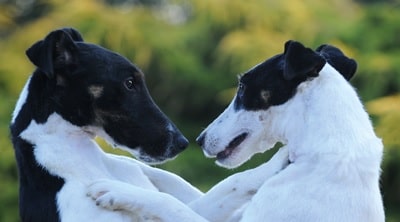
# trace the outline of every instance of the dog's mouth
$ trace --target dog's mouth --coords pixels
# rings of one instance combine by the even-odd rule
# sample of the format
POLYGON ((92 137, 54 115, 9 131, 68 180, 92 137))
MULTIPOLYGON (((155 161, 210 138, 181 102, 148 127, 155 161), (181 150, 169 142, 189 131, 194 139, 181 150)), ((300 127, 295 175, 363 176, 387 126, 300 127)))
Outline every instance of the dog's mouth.
POLYGON ((139 160, 149 165, 156 165, 164 163, 170 160, 175 158, 176 157, 169 158, 165 157, 161 157, 155 158, 157 157, 152 157, 146 154, 142 154, 142 155, 136 157, 139 159, 139 160))
POLYGON ((218 161, 219 160, 225 159, 231 155, 236 147, 237 147, 245 140, 248 135, 248 133, 246 132, 244 133, 243 133, 234 138, 223 151, 219 152, 216 157, 217 157, 218 161))

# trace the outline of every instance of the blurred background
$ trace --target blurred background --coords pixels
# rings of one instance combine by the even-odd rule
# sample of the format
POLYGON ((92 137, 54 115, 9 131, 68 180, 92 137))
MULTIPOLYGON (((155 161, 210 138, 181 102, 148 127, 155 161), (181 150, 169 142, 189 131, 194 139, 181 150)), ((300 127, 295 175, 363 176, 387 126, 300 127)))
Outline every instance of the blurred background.
MULTIPOLYGON (((357 61, 359 66, 357 74, 351 82, 357 90, 372 118, 378 135, 383 138, 385 149, 381 184, 388 221, 400 221, 400 17, 400 0, 324 0, 253 0, 249 1, 235 0, 89 0, 0 0, 0 222, 18 222, 18 189, 16 165, 8 128, 14 106, 20 91, 34 67, 25 56, 25 50, 53 29, 69 26, 79 30, 86 41, 99 44, 121 54, 139 66, 145 73, 148 86, 155 101, 191 141, 190 147, 174 161, 158 166, 176 173, 204 191, 230 174, 256 166, 266 161, 275 151, 256 156, 243 166, 233 171, 217 167, 212 159, 206 159, 194 141, 196 137, 229 103, 235 91, 237 75, 270 57, 283 51, 283 44, 290 39, 298 40, 313 49, 325 43, 334 44, 357 61)), ((103 141, 98 140, 106 150, 113 152, 103 141)))

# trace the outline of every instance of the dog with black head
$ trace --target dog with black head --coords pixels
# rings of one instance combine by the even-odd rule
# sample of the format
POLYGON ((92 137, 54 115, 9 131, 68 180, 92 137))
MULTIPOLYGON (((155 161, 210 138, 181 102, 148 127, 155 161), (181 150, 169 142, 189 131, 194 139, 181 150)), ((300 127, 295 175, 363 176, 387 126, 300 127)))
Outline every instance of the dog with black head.
MULTIPOLYGON (((252 222, 266 221, 305 222, 352 222, 356 221, 383 222, 385 218, 382 200, 379 187, 380 167, 383 149, 382 142, 375 134, 369 117, 355 91, 348 81, 356 71, 357 63, 343 54, 338 48, 328 45, 323 45, 314 50, 307 48, 297 41, 287 41, 283 52, 255 66, 240 77, 237 92, 229 106, 196 139, 207 157, 215 157, 218 165, 228 168, 234 168, 244 163, 257 153, 261 153, 271 149, 279 142, 284 144, 269 161, 256 168, 235 174, 222 181, 201 197, 189 203, 190 209, 182 207, 181 212, 193 211, 204 217, 200 221, 231 222, 235 221, 252 222)), ((104 183, 92 189, 93 193, 106 193, 106 201, 100 197, 99 202, 101 206, 112 209, 111 202, 128 211, 144 210, 145 202, 135 203, 127 201, 114 202, 109 200, 121 200, 129 194, 133 200, 138 193, 133 186, 125 185, 116 186, 104 183)), ((165 215, 146 207, 146 213, 154 217, 158 216, 166 221, 173 221, 173 214, 165 215)), ((158 205, 177 207, 169 199, 161 198, 164 200, 150 205, 154 207, 158 205)))
POLYGON ((139 215, 128 213, 111 212, 98 207, 86 195, 88 185, 94 180, 105 179, 120 180, 132 185, 157 192, 166 192, 184 202, 188 202, 202 195, 198 190, 179 177, 165 171, 151 167, 133 159, 103 152, 93 139, 97 136, 102 137, 113 146, 128 151, 141 161, 151 164, 161 163, 173 158, 187 147, 188 141, 177 128, 157 106, 152 99, 147 89, 142 71, 122 56, 99 46, 85 42, 78 31, 71 28, 65 28, 50 32, 45 38, 32 45, 26 52, 29 59, 37 68, 30 77, 22 91, 13 114, 10 128, 19 172, 20 193, 19 198, 21 221, 74 221, 132 221, 133 217, 138 221, 145 220, 139 215))

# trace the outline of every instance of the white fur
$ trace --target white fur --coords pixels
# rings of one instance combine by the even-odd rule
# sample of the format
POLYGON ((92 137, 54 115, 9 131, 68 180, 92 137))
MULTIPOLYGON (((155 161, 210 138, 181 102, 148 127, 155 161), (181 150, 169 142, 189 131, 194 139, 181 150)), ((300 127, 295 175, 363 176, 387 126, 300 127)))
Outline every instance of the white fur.
POLYGON ((175 175, 162 170, 150 167, 133 159, 125 157, 104 153, 93 139, 93 134, 64 120, 60 115, 53 113, 44 124, 39 124, 34 121, 21 133, 20 137, 36 145, 34 146, 34 155, 37 162, 48 170, 52 174, 62 177, 65 181, 65 183, 57 195, 57 203, 60 213, 61 221, 65 222, 88 221, 154 221, 136 212, 114 211, 109 211, 103 208, 96 206, 91 199, 87 197, 87 187, 94 181, 105 179, 123 182, 155 193, 166 192, 177 198, 179 203, 186 203, 195 199, 201 196, 201 192, 191 186, 185 181, 175 175))
MULTIPOLYGON (((241 110, 237 111, 234 110, 234 105, 235 97, 231 103, 221 115, 216 119, 203 131, 208 133, 207 134, 203 151, 207 157, 215 157, 220 152, 224 150, 235 137, 243 133, 248 133, 247 138, 240 145, 236 147, 228 158, 215 161, 219 165, 228 168, 233 168, 238 166, 245 162, 256 153, 262 153, 271 148, 279 141, 274 136, 274 135, 268 132, 265 125, 269 124, 268 114, 263 112, 241 110)), ((271 115, 269 118, 274 118, 271 115)))
MULTIPOLYGON (((385 218, 379 187, 380 166, 383 149, 382 142, 375 134, 368 116, 354 90, 342 76, 327 63, 315 79, 303 83, 298 87, 296 95, 284 104, 271 107, 265 111, 250 112, 245 110, 234 112, 232 104, 204 131, 209 135, 205 138, 204 147, 206 155, 213 156, 225 149, 228 143, 238 135, 244 132, 250 133, 229 158, 216 163, 228 167, 233 167, 245 161, 255 153, 264 151, 273 147, 276 142, 281 142, 285 145, 271 160, 257 168, 234 175, 222 181, 203 196, 189 204, 193 210, 210 221, 241 221, 246 222, 289 221, 341 221, 383 222, 385 218), (287 166, 284 164, 289 158, 291 163, 287 166)), ((138 206, 149 215, 160 218, 164 221, 172 221, 173 214, 161 214, 151 208, 161 203, 149 202, 149 208, 143 209, 146 205, 144 202, 136 203, 122 201, 128 194, 133 201, 138 193, 133 186, 125 186, 128 192, 118 192, 118 186, 110 182, 103 182, 98 194, 111 192, 108 200, 113 199, 113 205, 121 199, 119 207, 134 212, 138 206)), ((164 208, 173 209, 179 208, 181 212, 192 212, 176 203, 175 199, 160 197, 164 208)), ((111 208, 107 200, 103 207, 111 208)), ((203 221, 195 217, 192 221, 203 221)), ((153 201, 152 197, 147 199, 153 201)))
MULTIPOLYGON (((215 186, 204 195, 185 205, 172 196, 161 193, 148 190, 144 190, 137 186, 133 186, 119 181, 107 180, 97 180, 88 187, 88 195, 95 199, 98 205, 110 210, 122 210, 126 212, 134 212, 141 215, 146 218, 156 218, 164 222, 184 222, 189 221, 194 222, 215 221, 222 222, 239 221, 251 198, 255 195, 257 191, 268 178, 272 177, 288 165, 288 150, 285 148, 281 148, 270 161, 256 168, 232 175, 215 186)), ((160 183, 166 183, 165 178, 161 178, 160 183)), ((186 192, 184 189, 180 188, 179 192, 186 192)))
POLYGON ((12 124, 14 123, 18 113, 20 112, 22 107, 25 103, 27 99, 28 93, 28 88, 30 83, 31 77, 29 77, 29 78, 25 84, 21 93, 17 101, 17 103, 15 108, 12 114, 12 118, 11 123, 12 124))

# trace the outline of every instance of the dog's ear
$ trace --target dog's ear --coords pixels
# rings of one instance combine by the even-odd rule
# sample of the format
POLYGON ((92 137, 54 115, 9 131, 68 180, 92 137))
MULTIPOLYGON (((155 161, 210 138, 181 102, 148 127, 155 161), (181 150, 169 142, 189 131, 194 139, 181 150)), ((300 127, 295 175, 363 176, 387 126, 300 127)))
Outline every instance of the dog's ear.
MULTIPOLYGON (((69 33, 62 29, 60 30, 56 30, 48 34, 45 39, 37 42, 28 49, 26 53, 31 62, 49 78, 55 78, 55 69, 58 68, 67 66, 75 63, 76 56, 77 50, 77 46, 73 40, 69 33)), ((73 31, 74 38, 78 39, 82 39, 79 34, 79 32, 77 36, 73 31)))
POLYGON ((339 49, 333 46, 324 44, 324 45, 319 46, 316 50, 323 58, 341 74, 342 74, 345 79, 349 81, 354 75, 357 69, 357 65, 356 61, 344 55, 344 53, 339 49))
POLYGON ((83 42, 84 41, 82 36, 76 29, 72 28, 63 28, 62 30, 69 34, 71 36, 72 40, 79 42, 83 42))
POLYGON ((283 75, 286 80, 292 80, 298 78, 314 77, 318 76, 319 71, 322 69, 326 62, 322 57, 309 48, 304 47, 301 43, 294 41, 289 41, 285 43, 284 58, 284 66, 283 75))

